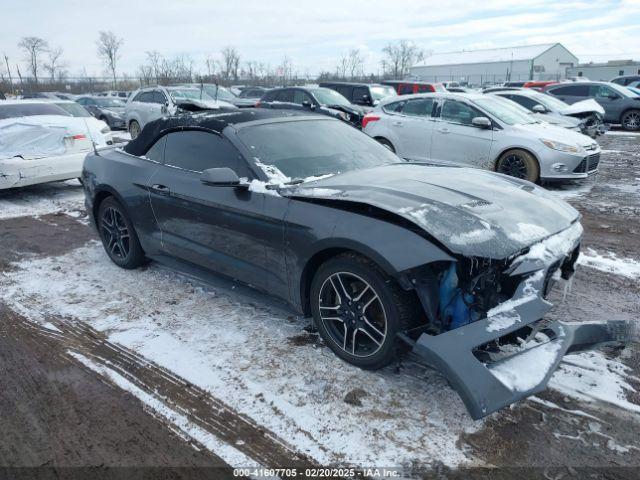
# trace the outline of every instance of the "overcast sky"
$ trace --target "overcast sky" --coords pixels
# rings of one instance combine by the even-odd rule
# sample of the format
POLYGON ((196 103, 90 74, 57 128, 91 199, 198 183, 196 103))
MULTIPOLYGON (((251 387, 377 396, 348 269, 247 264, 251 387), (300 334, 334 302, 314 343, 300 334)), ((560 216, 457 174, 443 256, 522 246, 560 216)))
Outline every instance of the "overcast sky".
POLYGON ((0 53, 8 53, 12 64, 24 62, 24 54, 16 47, 22 36, 40 36, 53 47, 62 47, 69 74, 74 77, 85 67, 90 75, 101 75, 105 71, 96 55, 95 41, 100 30, 111 30, 124 40, 118 70, 134 74, 149 50, 157 50, 169 57, 180 54, 189 54, 195 62, 197 70, 205 72, 204 59, 209 55, 218 56, 223 47, 230 45, 238 49, 242 62, 249 60, 278 65, 286 54, 292 60, 295 71, 302 75, 335 69, 338 57, 352 48, 359 48, 366 59, 365 72, 378 72, 382 48, 389 42, 405 39, 434 52, 556 42, 562 43, 582 61, 601 61, 616 58, 640 58, 640 0, 552 1, 545 0, 508 2, 500 0, 445 2, 417 0, 365 0, 241 0, 237 1, 193 0, 118 1, 114 0, 1 0, 0 5, 0 53))

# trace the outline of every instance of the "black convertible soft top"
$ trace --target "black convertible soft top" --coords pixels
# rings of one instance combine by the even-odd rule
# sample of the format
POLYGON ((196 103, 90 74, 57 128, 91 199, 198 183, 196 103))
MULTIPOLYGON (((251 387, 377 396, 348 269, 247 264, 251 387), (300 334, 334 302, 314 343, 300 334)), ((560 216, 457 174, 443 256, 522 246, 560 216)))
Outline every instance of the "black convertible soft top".
POLYGON ((187 113, 160 118, 147 124, 138 136, 126 145, 123 150, 132 155, 143 156, 148 150, 165 131, 199 128, 221 133, 226 126, 287 116, 301 115, 296 111, 255 108, 239 109, 218 111, 209 111, 198 113, 187 113))

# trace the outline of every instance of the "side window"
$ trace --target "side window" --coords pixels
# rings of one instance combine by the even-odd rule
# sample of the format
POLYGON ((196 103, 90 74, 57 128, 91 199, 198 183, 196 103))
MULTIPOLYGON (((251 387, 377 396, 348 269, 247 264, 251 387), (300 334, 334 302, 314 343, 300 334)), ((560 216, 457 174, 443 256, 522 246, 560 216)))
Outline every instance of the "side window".
POLYGON ((598 98, 605 98, 611 100, 621 98, 618 94, 608 87, 603 85, 594 85, 590 87, 590 96, 598 98))
POLYGON ((385 112, 392 113, 399 113, 403 110, 402 109, 407 102, 406 100, 402 101, 390 103, 382 107, 385 112))
POLYGON ((400 95, 411 94, 413 93, 413 85, 411 84, 401 84, 398 92, 400 95))
POLYGON ((533 99, 526 97, 518 95, 509 95, 508 98, 514 101, 529 110, 532 110, 535 105, 539 104, 539 102, 537 102, 533 99))
POLYGON ((467 104, 458 101, 450 100, 446 100, 441 111, 441 119, 454 123, 465 125, 472 125, 472 118, 483 115, 478 112, 467 104))
POLYGON ((164 105, 167 101, 167 99, 163 92, 162 92, 158 90, 154 90, 153 93, 153 103, 160 104, 164 105))
POLYGON ((363 96, 367 95, 367 97, 371 98, 368 87, 354 87, 353 92, 353 102, 355 103, 359 103, 364 102, 363 96))
POLYGON ((435 92, 435 88, 433 86, 429 85, 419 85, 418 88, 418 93, 431 92, 435 92))
POLYGON ((275 97, 275 101, 293 103, 293 94, 291 90, 286 89, 278 92, 277 93, 275 97))
POLYGON ((155 144, 148 149, 144 156, 149 159, 160 163, 164 163, 164 154, 167 135, 165 135, 155 142, 155 144))
POLYGON ((332 89, 334 89, 335 90, 346 98, 351 102, 354 100, 353 93, 353 88, 348 86, 338 86, 332 89))
POLYGON ((83 106, 87 104, 85 98, 81 98, 76 101, 76 102, 83 106))
POLYGON ((135 101, 146 103, 152 103, 153 97, 153 92, 147 91, 148 92, 143 92, 138 95, 134 100, 135 101))
POLYGON ((210 168, 228 167, 235 171, 239 177, 253 178, 245 161, 233 145, 226 139, 216 134, 202 131, 182 131, 170 133, 166 136, 164 159, 165 165, 179 168, 196 172, 201 172, 210 168))
POLYGON ((569 85, 552 89, 550 91, 553 95, 568 96, 573 96, 584 97, 589 96, 589 87, 586 85, 569 85))
POLYGON ((433 99, 417 99, 406 102, 402 111, 403 114, 413 116, 429 117, 432 115, 433 105, 433 99))
POLYGON ((312 100, 306 92, 299 90, 294 90, 293 95, 293 103, 297 104, 302 105, 304 101, 306 101, 312 104, 314 104, 312 100))

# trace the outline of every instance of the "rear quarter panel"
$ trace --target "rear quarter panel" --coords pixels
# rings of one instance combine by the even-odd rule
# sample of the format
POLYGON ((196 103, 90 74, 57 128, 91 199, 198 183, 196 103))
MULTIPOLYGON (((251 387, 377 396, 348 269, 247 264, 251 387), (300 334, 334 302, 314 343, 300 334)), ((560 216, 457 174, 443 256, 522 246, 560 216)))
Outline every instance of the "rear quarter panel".
POLYGON ((99 151, 98 154, 92 153, 85 158, 82 175, 87 209, 93 216, 98 210, 98 204, 106 195, 112 195, 122 204, 133 223, 144 251, 150 255, 160 252, 160 233, 151 207, 149 193, 147 189, 148 181, 156 169, 158 164, 153 161, 130 155, 120 149, 114 148, 99 151))

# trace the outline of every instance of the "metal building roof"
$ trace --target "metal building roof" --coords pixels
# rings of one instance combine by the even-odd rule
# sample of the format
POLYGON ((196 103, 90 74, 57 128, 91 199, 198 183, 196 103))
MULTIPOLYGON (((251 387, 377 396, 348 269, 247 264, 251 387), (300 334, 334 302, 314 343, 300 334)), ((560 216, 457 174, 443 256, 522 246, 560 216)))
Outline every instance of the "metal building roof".
POLYGON ((517 61, 530 60, 534 59, 552 47, 557 43, 546 44, 477 50, 443 53, 431 55, 413 67, 471 64, 517 61))

